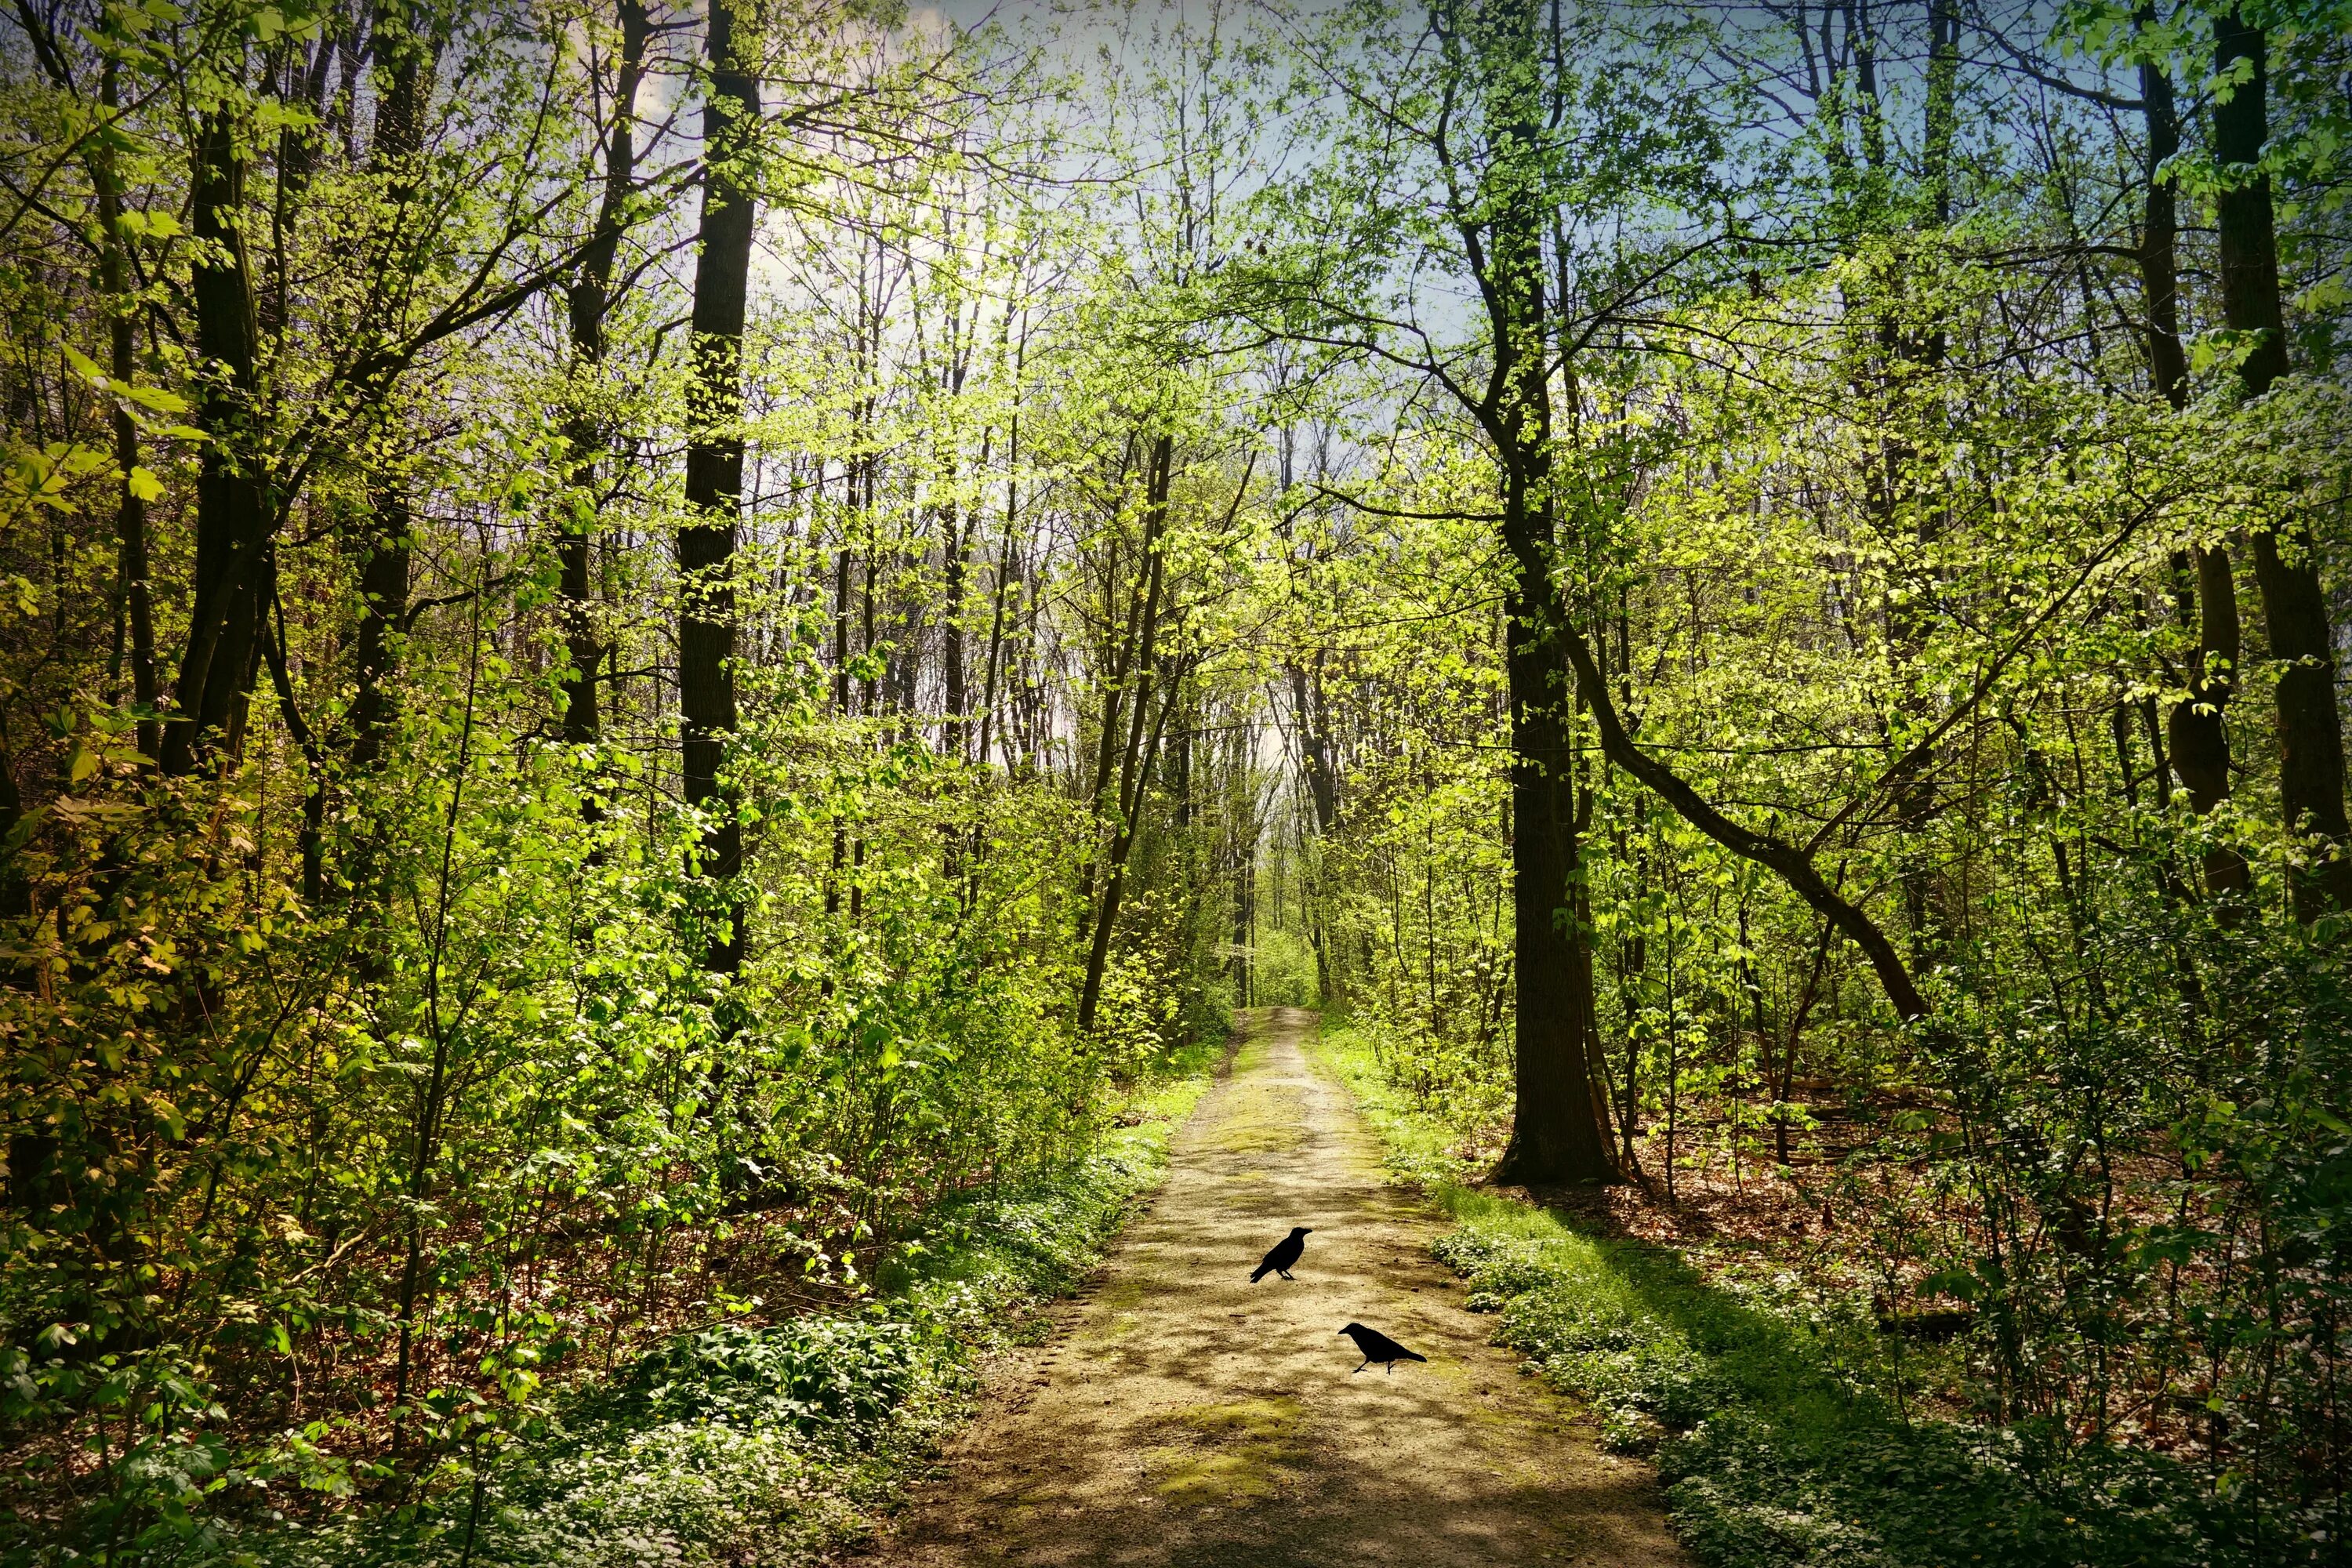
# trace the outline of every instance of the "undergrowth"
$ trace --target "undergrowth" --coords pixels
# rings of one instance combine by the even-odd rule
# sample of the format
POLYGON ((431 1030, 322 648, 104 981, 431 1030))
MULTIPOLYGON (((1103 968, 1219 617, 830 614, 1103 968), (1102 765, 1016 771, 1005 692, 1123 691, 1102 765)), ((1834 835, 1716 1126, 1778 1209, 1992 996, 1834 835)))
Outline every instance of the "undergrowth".
POLYGON ((1093 1153, 1061 1177, 1015 1193, 974 1195, 932 1213, 919 1236, 880 1272, 876 1298, 856 1310, 760 1325, 728 1321, 668 1340, 606 1380, 554 1399, 538 1432, 477 1470, 481 1485, 451 1486, 406 1509, 317 1530, 215 1535, 186 1559, 340 1568, 387 1563, 619 1568, 625 1563, 788 1565, 858 1537, 971 1406, 985 1352, 1041 1338, 1050 1325, 1037 1308, 1074 1289, 1165 1166, 1167 1137, 1196 1100, 1215 1049, 1203 1046, 1179 1058, 1173 1075, 1139 1098, 1093 1153))
POLYGON ((1521 1352, 1528 1369, 1585 1405, 1608 1448, 1654 1456, 1676 1530, 1701 1561, 1723 1568, 2213 1568, 2270 1561, 2230 1498, 2176 1460, 2119 1447, 2058 1446, 2028 1423, 2004 1426, 1944 1417, 1904 1397, 1936 1347, 1908 1346, 1880 1331, 1864 1289, 1843 1289, 1753 1261, 1697 1263, 1679 1250, 1592 1233, 1573 1217, 1472 1185, 1477 1173, 1454 1153, 1454 1133, 1388 1081, 1368 1042, 1335 1021, 1320 1047, 1383 1142, 1393 1175, 1423 1188, 1456 1224, 1433 1250, 1469 1282, 1471 1309, 1496 1314, 1496 1342, 1521 1352))

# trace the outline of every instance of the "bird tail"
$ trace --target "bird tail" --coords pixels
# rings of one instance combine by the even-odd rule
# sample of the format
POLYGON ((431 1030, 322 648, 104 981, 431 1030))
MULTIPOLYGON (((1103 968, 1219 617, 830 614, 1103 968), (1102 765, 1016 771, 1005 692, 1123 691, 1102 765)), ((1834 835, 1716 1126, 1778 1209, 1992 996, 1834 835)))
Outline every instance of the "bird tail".
POLYGON ((1266 1273, 1270 1271, 1271 1266, 1263 1264, 1253 1272, 1249 1279, 1253 1284, 1258 1282, 1266 1273))
POLYGON ((1408 1351, 1401 1351, 1399 1359, 1407 1359, 1424 1363, 1428 1361, 1425 1356, 1408 1351))

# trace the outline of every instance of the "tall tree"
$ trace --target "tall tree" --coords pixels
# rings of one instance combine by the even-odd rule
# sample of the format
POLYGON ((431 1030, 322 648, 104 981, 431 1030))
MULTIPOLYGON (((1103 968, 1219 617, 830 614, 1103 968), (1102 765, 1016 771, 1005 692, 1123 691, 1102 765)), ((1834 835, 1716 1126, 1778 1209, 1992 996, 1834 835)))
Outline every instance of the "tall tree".
MULTIPOLYGON (((2310 842, 2309 857, 2291 877, 2293 907, 2306 923, 2333 910, 2352 910, 2352 844, 2347 844, 2341 721, 2336 696, 2336 652, 2329 610, 2311 536, 2300 527, 2284 533, 2266 518, 2247 530, 2271 655, 2281 666, 2274 697, 2282 813, 2290 830, 2310 842)), ((2217 199, 2221 301, 2227 327, 2241 336, 2238 376, 2245 397, 2261 398, 2289 369, 2270 175, 2263 164, 2267 131, 2267 42, 2264 32, 2235 7, 2214 17, 2217 78, 2223 82, 2212 109, 2212 142, 2220 187, 2217 199)))
POLYGON ((195 559, 188 626, 160 762, 168 773, 191 773, 216 748, 234 756, 241 744, 247 699, 257 671, 267 584, 269 511, 264 458, 257 428, 256 342, 258 331, 250 263, 241 216, 247 174, 238 110, 224 89, 223 98, 202 110, 194 150, 191 202, 197 248, 190 269, 202 373, 196 425, 204 431, 195 513, 195 559))
MULTIPOLYGON (((2166 719, 2173 766, 2187 788, 2191 810, 2201 816, 2213 813, 2231 794, 2227 715, 2241 655, 2239 615, 2232 566, 2227 547, 2218 541, 2175 551, 2169 561, 2176 617, 2194 639, 2182 696, 2166 719)), ((2168 164, 2180 149, 2175 89, 2166 60, 2153 53, 2143 56, 2137 69, 2146 136, 2142 173, 2142 233, 2137 259, 2141 275, 2147 351, 2152 381, 2175 411, 2188 406, 2190 373, 2179 329, 2177 194, 2168 164)), ((2250 870, 2242 856, 2219 844, 2206 852, 2203 867, 2208 891, 2220 897, 2242 894, 2251 885, 2250 870)), ((2143 29, 2154 20, 2152 8, 2143 7, 2137 18, 2143 29)))
POLYGON ((738 721, 735 679, 736 613, 733 576, 744 467, 742 352, 756 214, 751 160, 761 112, 755 41, 732 0, 712 0, 706 43, 710 76, 703 119, 704 170, 691 324, 693 335, 685 493, 686 514, 677 542, 680 585, 678 643, 684 792, 688 803, 709 814, 700 847, 699 872, 719 889, 723 910, 706 947, 706 968, 732 977, 744 958, 744 907, 735 885, 741 868, 741 829, 730 794, 719 777, 738 721))
POLYGON ((1080 1034, 1093 1030, 1124 887, 1126 861, 1134 841, 1136 795, 1140 786, 1139 766, 1146 761, 1146 726, 1160 670, 1158 642, 1165 583, 1166 533, 1171 502, 1174 446, 1172 437, 1161 435, 1148 447, 1145 520, 1125 635, 1116 649, 1105 701, 1091 805, 1111 817, 1111 839, 1106 858, 1105 880, 1098 902, 1095 901, 1091 867, 1082 882, 1090 901, 1083 931, 1087 951, 1077 1012, 1080 1034))
MULTIPOLYGON (((412 206, 419 185, 426 116, 443 38, 441 19, 422 8, 387 5, 379 9, 370 40, 381 78, 369 162, 378 204, 371 237, 379 264, 373 330, 390 338, 409 288, 408 265, 413 257, 412 206)), ((360 521, 362 616, 355 641, 356 688, 351 716, 351 760, 359 772, 379 764, 395 712, 392 683, 398 659, 397 640, 408 616, 413 565, 415 521, 395 420, 388 408, 379 410, 378 449, 371 455, 368 513, 360 521)))
POLYGON ((1576 921, 1571 889, 1583 856, 1575 811, 1567 666, 1559 641, 1562 599, 1551 564, 1557 519, 1543 237, 1549 224, 1539 0, 1487 0, 1475 7, 1445 5, 1436 15, 1451 48, 1470 45, 1459 66, 1482 96, 1489 162, 1476 203, 1454 216, 1486 312, 1492 367, 1473 409, 1502 472, 1502 539, 1513 570, 1507 598, 1505 659, 1511 718, 1510 774, 1517 1018, 1514 1129, 1501 1168, 1513 1180, 1547 1183, 1618 1180, 1597 1092, 1588 934, 1576 921))
POLYGON ((598 639, 592 569, 598 464, 604 444, 593 401, 605 354, 605 327, 619 244, 628 225, 635 179, 635 101, 641 86, 651 23, 643 0, 615 0, 620 36, 612 100, 612 123, 605 141, 604 180, 593 232, 565 296, 575 379, 574 406, 564 426, 574 501, 556 542, 569 667, 564 681, 564 736, 572 746, 592 745, 601 738, 597 687, 604 651, 598 639))

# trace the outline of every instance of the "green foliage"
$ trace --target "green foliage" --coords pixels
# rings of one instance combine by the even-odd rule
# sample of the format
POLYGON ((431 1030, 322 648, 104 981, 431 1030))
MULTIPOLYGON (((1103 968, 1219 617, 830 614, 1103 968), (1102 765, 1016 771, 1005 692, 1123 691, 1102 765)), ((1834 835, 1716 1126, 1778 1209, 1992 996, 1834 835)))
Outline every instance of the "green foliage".
MULTIPOLYGON (((2244 1499, 2218 1493, 2189 1465, 2111 1445, 2053 1454, 2029 1426, 1982 1430, 1944 1415, 1906 1414, 1934 1347, 1904 1347, 1864 1310, 1865 1294, 1726 1255, 1703 1270, 1669 1248, 1598 1236, 1550 1211, 1445 1182, 1443 1165, 1416 1161, 1457 1226, 1434 1245, 1437 1256, 1466 1279, 1471 1309, 1497 1314, 1496 1340, 1525 1354, 1528 1367, 1586 1405, 1606 1447, 1655 1456, 1679 1532, 1704 1562, 1727 1568, 1789 1568, 1823 1563, 1921 1568, 1971 1560, 2024 1568, 2273 1562, 2244 1499)), ((1373 1117, 1393 1155, 1433 1123, 1393 1099, 1365 1053, 1327 1041, 1326 1053, 1361 1096, 1388 1106, 1373 1117)))
MULTIPOLYGON (((290 1504, 294 1488, 326 1486, 325 1473, 297 1474, 307 1444, 238 1454, 216 1436, 157 1435, 116 1461, 121 1480, 70 1539, 83 1551, 111 1537, 117 1561, 197 1563, 261 1563, 319 1568, 385 1562, 518 1563, 798 1563, 864 1533, 873 1510, 927 1457, 974 1394, 973 1358, 1024 1338, 1040 1305, 1074 1289, 1164 1167, 1166 1140, 1203 1087, 1207 1053, 1197 1049, 1130 1101, 1131 1125, 1050 1181, 942 1205, 889 1270, 885 1292, 864 1309, 800 1315, 763 1326, 732 1319, 668 1337, 614 1373, 562 1393, 503 1436, 481 1430, 425 1478, 403 1507, 291 1529, 267 1521, 262 1500, 290 1504)), ((191 1369, 167 1377, 152 1394, 180 1422, 218 1419, 191 1369)), ((11 1561, 73 1562, 19 1548, 11 1561)), ((165 1363, 152 1356, 138 1363, 152 1376, 165 1363)))
POLYGON ((761 1329, 728 1322, 670 1341, 637 1360, 619 1379, 624 1399, 639 1414, 667 1418, 713 1420, 734 1426, 861 1426, 876 1425, 906 1400, 914 1382, 919 1357, 910 1328, 903 1322, 812 1319, 761 1329))
POLYGON ((2352 1108, 2345 915, 2313 910, 2331 847, 2332 648, 2347 584, 2346 41, 2342 0, 2066 6, 2046 17, 1933 4, 1797 27, 1696 5, 1346 4, 1020 16, 969 35, 921 7, 746 0, 738 33, 772 100, 735 161, 761 255, 740 342, 707 328, 706 62, 675 7, 58 0, 0 19, 0 1551, 163 1561, 250 1551, 589 1561, 814 1550, 889 1481, 1004 1310, 1080 1269, 1146 1167, 1107 1168, 1133 1096, 1251 1005, 1318 1004, 1398 1163, 1433 1182, 1485 1163, 1510 1137, 1522 1038, 1580 1041, 1608 1147, 1654 1201, 1837 1212, 1827 1257, 1776 1241, 1791 1285, 1477 1218, 1458 1247, 1516 1342, 1670 1469, 1693 1537, 1724 1561, 1928 1561, 1961 1543, 1895 1494, 1944 1488, 1989 1543, 2035 1531, 2097 1563, 2340 1542, 2352 1440, 2341 1417, 2352 1108), (2215 117, 2258 89, 2251 58, 2217 67, 2231 16, 2264 30, 2260 163, 2219 162, 2215 117), (1521 1034, 1522 918, 1552 921, 1568 1030, 1521 1034), (1545 841, 1568 863, 1562 908, 1520 911, 1513 877, 1545 841), (2289 374, 2242 397, 2274 303, 2289 374), (1967 1319, 1932 1352, 1864 1320, 1967 1319), (2157 167, 2147 110, 2171 83, 2181 144, 2157 167), (719 519, 698 498, 741 453, 742 492, 719 519), (2170 313, 2189 383, 2156 384, 2170 313), (688 620, 727 645, 688 671, 688 620))

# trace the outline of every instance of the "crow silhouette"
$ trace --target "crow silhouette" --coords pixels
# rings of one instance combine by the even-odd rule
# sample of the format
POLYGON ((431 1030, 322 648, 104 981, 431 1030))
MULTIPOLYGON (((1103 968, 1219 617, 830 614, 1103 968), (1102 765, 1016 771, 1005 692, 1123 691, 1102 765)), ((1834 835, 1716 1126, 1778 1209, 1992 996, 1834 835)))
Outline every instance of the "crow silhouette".
POLYGON ((1376 1363, 1381 1363, 1392 1374, 1394 1363, 1400 1360, 1425 1363, 1427 1358, 1405 1349, 1384 1334, 1358 1323, 1351 1322, 1337 1331, 1351 1338, 1364 1359, 1353 1372, 1360 1372, 1367 1365, 1376 1363))
POLYGON ((1311 1233, 1311 1227, 1293 1227, 1289 1235, 1268 1252, 1250 1278, 1253 1285, 1270 1271, 1277 1273, 1286 1280, 1293 1278, 1289 1271, 1302 1255, 1305 1237, 1311 1233))

